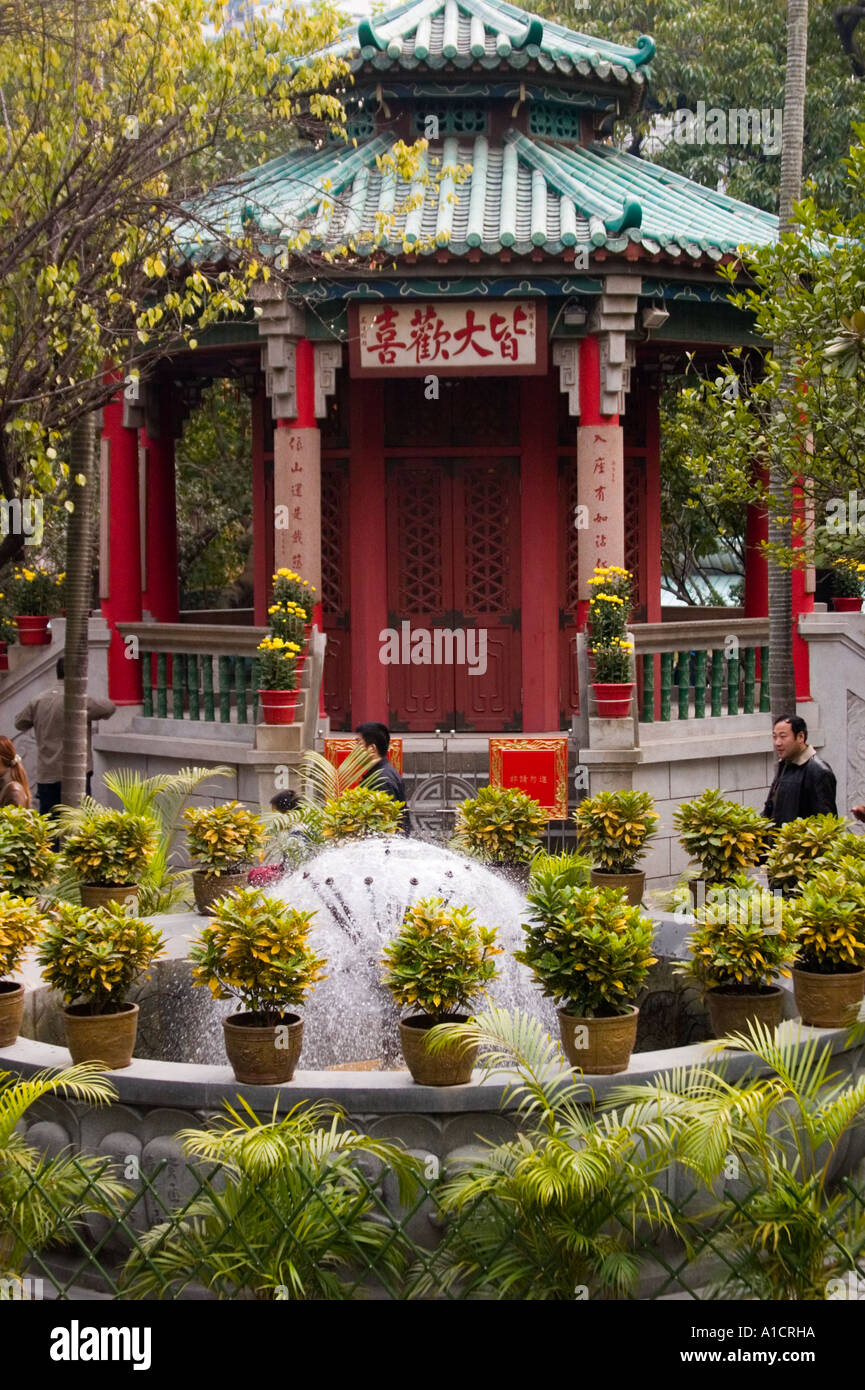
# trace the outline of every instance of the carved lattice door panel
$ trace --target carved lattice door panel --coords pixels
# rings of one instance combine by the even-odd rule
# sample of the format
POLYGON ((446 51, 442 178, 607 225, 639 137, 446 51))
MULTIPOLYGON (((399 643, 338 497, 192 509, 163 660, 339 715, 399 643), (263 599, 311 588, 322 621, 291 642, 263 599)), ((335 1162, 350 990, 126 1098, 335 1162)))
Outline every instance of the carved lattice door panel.
POLYGON ((513 461, 401 459, 388 464, 388 600, 390 628, 400 635, 400 661, 387 666, 391 728, 428 732, 438 727, 490 731, 514 729, 520 706, 519 563, 519 484, 513 461), (486 635, 485 666, 481 632, 486 635))
POLYGON ((348 523, 349 517, 349 484, 347 459, 323 459, 322 464, 321 487, 322 597, 323 626, 327 641, 324 669, 324 704, 335 730, 351 728, 350 692, 351 678, 351 641, 349 625, 348 523))

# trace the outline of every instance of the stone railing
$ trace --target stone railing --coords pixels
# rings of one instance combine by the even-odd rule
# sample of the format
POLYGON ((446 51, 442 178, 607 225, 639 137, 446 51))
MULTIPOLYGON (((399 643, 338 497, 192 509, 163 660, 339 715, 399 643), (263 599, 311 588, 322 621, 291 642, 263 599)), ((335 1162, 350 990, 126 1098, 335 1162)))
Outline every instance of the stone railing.
POLYGON ((263 627, 141 623, 118 624, 124 642, 135 639, 141 661, 142 681, 142 712, 145 717, 242 724, 258 722, 258 662, 254 652, 269 630, 263 627))
POLYGON ((676 715, 679 720, 727 715, 764 713, 770 710, 768 674, 768 618, 718 618, 636 625, 632 629, 638 693, 640 723, 667 722, 674 718, 674 690, 676 715))

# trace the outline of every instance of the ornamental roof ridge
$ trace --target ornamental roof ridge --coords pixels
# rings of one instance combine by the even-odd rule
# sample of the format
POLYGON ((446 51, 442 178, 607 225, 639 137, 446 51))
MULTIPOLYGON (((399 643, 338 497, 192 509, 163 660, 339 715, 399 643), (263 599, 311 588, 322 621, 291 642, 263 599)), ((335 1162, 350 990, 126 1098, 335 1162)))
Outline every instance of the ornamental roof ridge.
MULTIPOLYGON (((547 72, 631 85, 645 84, 645 68, 655 53, 654 39, 642 34, 631 47, 575 31, 502 0, 408 0, 377 15, 355 21, 319 54, 346 60, 353 73, 368 65, 381 72, 398 66, 406 69, 481 68, 525 69, 531 61, 547 72)), ((297 59, 294 67, 301 67, 310 60, 306 57, 297 59)))

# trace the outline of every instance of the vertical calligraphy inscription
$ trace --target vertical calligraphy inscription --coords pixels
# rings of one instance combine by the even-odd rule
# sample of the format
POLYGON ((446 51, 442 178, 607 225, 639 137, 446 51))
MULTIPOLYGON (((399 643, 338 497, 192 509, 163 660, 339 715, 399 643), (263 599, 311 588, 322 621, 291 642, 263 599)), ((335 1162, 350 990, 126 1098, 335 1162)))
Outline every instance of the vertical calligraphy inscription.
POLYGON ((321 513, 320 434, 318 428, 300 428, 279 427, 275 432, 274 447, 275 566, 294 569, 314 585, 318 594, 321 590, 321 513))
POLYGON ((580 533, 578 558, 579 580, 579 597, 587 600, 590 596, 588 581, 596 565, 624 565, 624 506, 622 429, 616 425, 595 425, 578 427, 578 447, 577 490, 579 503, 587 506, 588 528, 580 533))

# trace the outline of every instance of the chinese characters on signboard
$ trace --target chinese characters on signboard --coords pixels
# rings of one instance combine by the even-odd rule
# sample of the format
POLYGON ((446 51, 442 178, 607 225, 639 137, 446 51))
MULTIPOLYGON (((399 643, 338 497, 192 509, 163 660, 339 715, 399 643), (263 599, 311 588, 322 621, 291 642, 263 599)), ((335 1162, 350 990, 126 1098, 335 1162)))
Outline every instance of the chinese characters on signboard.
POLYGON ((449 375, 518 373, 531 374, 546 371, 546 339, 545 306, 531 299, 484 302, 391 302, 352 306, 353 314, 351 339, 352 375, 449 375))
POLYGON ((495 737, 489 739, 490 781, 491 786, 520 790, 536 800, 547 813, 549 819, 566 819, 568 814, 567 761, 567 736, 548 738, 517 738, 495 737))

